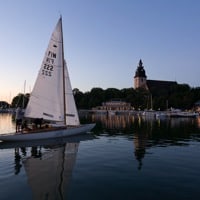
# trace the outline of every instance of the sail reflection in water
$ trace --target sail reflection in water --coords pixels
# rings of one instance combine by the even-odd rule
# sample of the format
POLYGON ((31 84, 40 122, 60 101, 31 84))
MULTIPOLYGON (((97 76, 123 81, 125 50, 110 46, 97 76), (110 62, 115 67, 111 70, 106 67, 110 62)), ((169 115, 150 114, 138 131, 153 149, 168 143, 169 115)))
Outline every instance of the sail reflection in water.
POLYGON ((31 156, 25 156, 29 153, 25 151, 28 149, 26 148, 15 148, 15 174, 17 175, 20 171, 23 165, 25 170, 27 177, 28 184, 31 188, 33 195, 33 199, 65 199, 67 189, 69 185, 71 178, 73 168, 75 164, 77 152, 78 152, 79 142, 72 143, 68 143, 57 146, 52 146, 42 150, 42 147, 35 147, 27 148, 31 150, 30 151, 31 156), (22 157, 22 163, 20 160, 22 157))

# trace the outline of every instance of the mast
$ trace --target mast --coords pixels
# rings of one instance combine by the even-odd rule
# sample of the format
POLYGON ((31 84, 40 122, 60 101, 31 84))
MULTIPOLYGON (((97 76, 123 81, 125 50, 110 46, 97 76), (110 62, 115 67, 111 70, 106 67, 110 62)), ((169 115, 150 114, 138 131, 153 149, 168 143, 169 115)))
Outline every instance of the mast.
POLYGON ((61 26, 61 31, 62 45, 62 62, 63 76, 63 102, 64 116, 64 123, 66 126, 66 104, 65 89, 65 74, 64 59, 64 48, 63 35, 62 20, 62 16, 60 16, 61 26))
POLYGON ((25 93, 26 85, 26 81, 25 79, 24 86, 24 90, 23 93, 24 91, 23 96, 22 108, 24 109, 25 107, 25 93))
POLYGON ((152 97, 152 93, 150 97, 151 97, 151 110, 153 110, 153 104, 152 97))

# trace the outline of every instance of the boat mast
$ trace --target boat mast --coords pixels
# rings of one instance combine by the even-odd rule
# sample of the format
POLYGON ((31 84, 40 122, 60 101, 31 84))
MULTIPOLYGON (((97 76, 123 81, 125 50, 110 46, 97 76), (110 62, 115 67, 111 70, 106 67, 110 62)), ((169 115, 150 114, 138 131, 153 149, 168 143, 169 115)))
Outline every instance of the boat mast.
POLYGON ((24 86, 23 96, 22 109, 26 108, 25 107, 25 95, 26 85, 26 81, 25 79, 24 86))
POLYGON ((64 47, 63 42, 64 44, 63 39, 63 35, 62 20, 62 16, 60 16, 61 26, 61 31, 62 45, 62 62, 63 76, 63 102, 64 116, 64 123, 66 126, 66 104, 65 89, 65 73, 64 58, 64 47))

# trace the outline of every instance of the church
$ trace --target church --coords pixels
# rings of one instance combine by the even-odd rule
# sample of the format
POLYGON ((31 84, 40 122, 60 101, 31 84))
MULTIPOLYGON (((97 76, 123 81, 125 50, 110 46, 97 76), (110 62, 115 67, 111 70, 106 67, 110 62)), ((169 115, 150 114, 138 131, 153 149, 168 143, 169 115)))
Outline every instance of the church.
POLYGON ((134 89, 138 89, 141 88, 146 90, 150 92, 155 91, 157 88, 160 91, 164 91, 162 90, 169 91, 170 89, 170 88, 177 85, 177 83, 176 81, 172 81, 154 80, 148 80, 146 74, 143 64, 142 60, 140 59, 139 63, 136 70, 134 78, 134 89))

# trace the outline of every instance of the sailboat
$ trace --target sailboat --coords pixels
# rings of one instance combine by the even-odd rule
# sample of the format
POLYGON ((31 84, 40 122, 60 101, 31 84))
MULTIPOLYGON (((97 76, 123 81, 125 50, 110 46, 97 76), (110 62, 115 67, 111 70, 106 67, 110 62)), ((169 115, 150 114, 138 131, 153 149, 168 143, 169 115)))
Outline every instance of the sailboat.
POLYGON ((49 127, 45 129, 41 129, 29 131, 25 133, 18 133, 0 134, 0 140, 5 141, 17 141, 45 139, 63 137, 74 135, 90 131, 95 125, 94 123, 90 124, 80 124, 78 113, 75 102, 66 63, 64 59, 63 33, 62 26, 62 17, 60 17, 54 30, 52 34, 40 69, 32 92, 31 93, 29 101, 25 111, 24 117, 28 120, 32 119, 42 119, 46 121, 51 122, 49 127))

